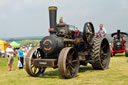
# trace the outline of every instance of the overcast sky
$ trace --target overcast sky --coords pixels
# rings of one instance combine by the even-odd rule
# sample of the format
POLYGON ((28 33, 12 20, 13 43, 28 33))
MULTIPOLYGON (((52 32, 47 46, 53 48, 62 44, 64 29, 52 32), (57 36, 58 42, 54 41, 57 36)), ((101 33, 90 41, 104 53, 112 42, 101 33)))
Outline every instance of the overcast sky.
POLYGON ((75 25, 77 27, 82 31, 83 29, 84 23, 90 21, 94 24, 96 30, 99 29, 99 24, 101 24, 102 23, 106 29, 108 33, 111 33, 117 30, 118 29, 122 29, 120 30, 128 32, 128 0, 0 0, 0 38, 11 38, 16 37, 35 36, 41 36, 48 35, 49 22, 48 7, 52 5, 53 6, 54 5, 58 7, 58 18, 63 16, 65 22, 69 24, 75 25))

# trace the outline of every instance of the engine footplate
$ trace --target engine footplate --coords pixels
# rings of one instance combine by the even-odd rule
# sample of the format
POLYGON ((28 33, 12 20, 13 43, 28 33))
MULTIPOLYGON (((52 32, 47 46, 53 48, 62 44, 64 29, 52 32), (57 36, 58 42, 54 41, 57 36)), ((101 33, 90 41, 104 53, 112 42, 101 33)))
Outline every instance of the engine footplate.
POLYGON ((58 61, 55 59, 33 59, 33 65, 37 67, 56 67, 56 63, 58 61))

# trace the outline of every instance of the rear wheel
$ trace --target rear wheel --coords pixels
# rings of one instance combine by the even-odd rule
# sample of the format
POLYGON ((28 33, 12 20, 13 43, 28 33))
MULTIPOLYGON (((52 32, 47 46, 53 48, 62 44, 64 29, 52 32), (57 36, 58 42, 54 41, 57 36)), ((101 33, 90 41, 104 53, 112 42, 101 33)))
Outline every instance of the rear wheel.
POLYGON ((105 38, 94 38, 94 41, 92 47, 93 47, 92 50, 92 54, 91 52, 92 57, 94 60, 94 62, 92 64, 93 68, 97 70, 103 70, 108 68, 110 62, 110 58, 111 54, 110 51, 110 47, 107 39, 105 38))
POLYGON ((65 47, 67 48, 63 48, 59 55, 58 65, 59 69, 59 71, 62 77, 67 78, 68 78, 68 79, 76 76, 78 72, 79 68, 79 58, 77 52, 74 48, 70 47, 65 47))
POLYGON ((125 56, 128 57, 128 47, 125 47, 125 56))
POLYGON ((31 76, 36 77, 43 73, 44 73, 44 72, 46 68, 36 67, 33 65, 33 60, 36 59, 40 59, 41 58, 41 54, 39 50, 35 47, 31 49, 30 49, 26 56, 25 61, 25 69, 27 73, 31 76))

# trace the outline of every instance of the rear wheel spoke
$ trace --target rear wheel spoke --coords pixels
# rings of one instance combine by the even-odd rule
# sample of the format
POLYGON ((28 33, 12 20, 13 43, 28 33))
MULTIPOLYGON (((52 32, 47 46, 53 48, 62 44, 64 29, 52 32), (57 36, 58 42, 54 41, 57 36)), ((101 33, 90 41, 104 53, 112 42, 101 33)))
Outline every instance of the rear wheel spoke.
POLYGON ((101 49, 103 50, 104 49, 106 45, 104 45, 101 49))
POLYGON ((71 75, 71 72, 69 64, 67 67, 67 71, 68 75, 71 75))
POLYGON ((66 58, 67 61, 72 60, 72 56, 67 56, 67 60, 66 58))
POLYGON ((74 65, 73 67, 70 63, 70 68, 72 73, 76 72, 75 71, 74 65))
POLYGON ((71 54, 72 57, 74 53, 74 50, 71 54))
POLYGON ((74 63, 78 62, 78 60, 72 60, 72 63, 74 63))
POLYGON ((106 60, 103 60, 102 63, 104 65, 107 63, 106 60))

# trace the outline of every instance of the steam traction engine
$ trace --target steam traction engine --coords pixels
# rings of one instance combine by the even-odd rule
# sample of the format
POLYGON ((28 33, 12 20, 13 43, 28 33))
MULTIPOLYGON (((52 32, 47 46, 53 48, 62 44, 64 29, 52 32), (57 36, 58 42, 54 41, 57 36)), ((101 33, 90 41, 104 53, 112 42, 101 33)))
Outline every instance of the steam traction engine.
POLYGON ((126 42, 125 37, 128 36, 128 34, 125 32, 120 32, 120 30, 117 30, 117 32, 111 34, 111 37, 113 37, 112 50, 112 56, 115 56, 115 54, 120 53, 121 53, 125 52, 125 56, 127 56, 128 58, 128 47, 126 42))
POLYGON ((57 24, 56 21, 56 17, 57 7, 53 6, 51 6, 47 9, 49 9, 50 25, 50 30, 49 28, 50 35, 43 38, 40 42, 40 48, 35 48, 37 47, 32 48, 28 53, 26 57, 26 62, 25 67, 26 71, 29 75, 34 77, 44 73, 45 69, 49 67, 56 68, 60 69, 59 70, 60 75, 64 78, 71 78, 76 76, 80 65, 87 65, 87 63, 90 63, 94 69, 101 70, 107 69, 109 65, 110 57, 110 52, 108 40, 105 38, 99 38, 95 37, 95 33, 94 28, 92 23, 90 22, 85 23, 84 27, 83 32, 81 32, 74 26, 67 24, 63 23, 63 21, 64 20, 60 19, 60 23, 57 24))

